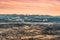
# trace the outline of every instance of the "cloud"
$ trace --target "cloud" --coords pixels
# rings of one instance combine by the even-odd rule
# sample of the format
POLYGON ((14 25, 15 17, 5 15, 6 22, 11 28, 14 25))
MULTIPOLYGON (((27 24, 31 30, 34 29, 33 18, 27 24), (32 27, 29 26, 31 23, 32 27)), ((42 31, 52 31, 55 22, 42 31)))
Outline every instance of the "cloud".
POLYGON ((59 12, 60 14, 60 0, 0 0, 0 13, 31 13, 29 14, 34 13, 32 14, 36 13, 40 14, 38 13, 43 14, 49 14, 54 15, 51 13, 55 13, 55 15, 59 15, 60 15, 59 12), (58 13, 59 14, 57 14, 57 13, 58 13))

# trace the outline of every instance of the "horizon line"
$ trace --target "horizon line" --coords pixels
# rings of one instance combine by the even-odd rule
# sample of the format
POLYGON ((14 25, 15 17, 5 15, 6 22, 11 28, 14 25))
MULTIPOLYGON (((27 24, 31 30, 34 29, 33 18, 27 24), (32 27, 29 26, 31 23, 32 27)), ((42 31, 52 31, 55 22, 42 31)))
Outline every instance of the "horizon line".
POLYGON ((55 15, 43 14, 17 14, 11 13, 13 14, 0 14, 1 15, 40 15, 45 16, 43 15, 52 16, 60 16, 60 15, 55 15))

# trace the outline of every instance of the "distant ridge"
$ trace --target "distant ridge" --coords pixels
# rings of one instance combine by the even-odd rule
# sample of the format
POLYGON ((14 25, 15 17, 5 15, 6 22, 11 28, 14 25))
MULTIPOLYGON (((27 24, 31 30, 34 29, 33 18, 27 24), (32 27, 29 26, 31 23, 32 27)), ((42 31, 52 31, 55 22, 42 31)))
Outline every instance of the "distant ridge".
POLYGON ((0 14, 0 22, 23 22, 21 21, 28 22, 60 22, 60 16, 56 16, 46 15, 25 15, 19 14, 21 15, 13 14, 0 14))

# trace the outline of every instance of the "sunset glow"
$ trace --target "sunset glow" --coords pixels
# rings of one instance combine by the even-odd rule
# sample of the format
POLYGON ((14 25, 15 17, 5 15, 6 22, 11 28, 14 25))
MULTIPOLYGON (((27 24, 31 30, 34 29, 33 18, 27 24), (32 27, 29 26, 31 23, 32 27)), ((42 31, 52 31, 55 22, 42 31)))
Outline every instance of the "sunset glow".
POLYGON ((0 0, 0 14, 9 14, 7 13, 12 14, 34 14, 47 15, 60 15, 60 0, 0 0))

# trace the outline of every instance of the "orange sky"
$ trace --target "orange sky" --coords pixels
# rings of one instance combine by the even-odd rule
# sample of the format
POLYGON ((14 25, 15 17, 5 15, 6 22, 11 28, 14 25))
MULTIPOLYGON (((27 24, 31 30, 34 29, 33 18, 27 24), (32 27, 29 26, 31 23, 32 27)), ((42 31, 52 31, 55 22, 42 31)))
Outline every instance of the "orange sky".
POLYGON ((10 14, 14 13, 15 14, 34 14, 47 15, 60 15, 60 0, 0 0, 0 14, 10 14))

